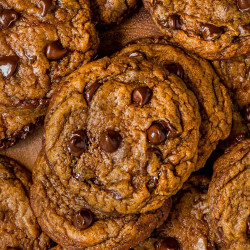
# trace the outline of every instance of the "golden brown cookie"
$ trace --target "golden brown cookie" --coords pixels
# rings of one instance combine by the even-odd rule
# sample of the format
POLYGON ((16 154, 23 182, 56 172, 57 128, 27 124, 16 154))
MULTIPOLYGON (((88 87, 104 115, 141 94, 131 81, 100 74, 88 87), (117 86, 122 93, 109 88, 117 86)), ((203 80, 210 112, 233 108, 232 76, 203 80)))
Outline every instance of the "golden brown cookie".
POLYGON ((35 250, 39 249, 43 250, 49 248, 50 244, 50 240, 41 230, 31 209, 29 199, 29 194, 31 183, 31 175, 28 171, 21 167, 15 162, 9 158, 0 156, 0 249, 20 249, 35 250))
POLYGON ((140 2, 139 0, 92 0, 91 3, 91 8, 93 12, 94 20, 95 20, 100 24, 104 25, 116 23, 120 23, 129 13, 135 9, 140 2))
POLYGON ((99 42, 94 26, 91 22, 91 15, 89 7, 89 1, 67 0, 58 1, 46 0, 25 1, 19 0, 14 1, 8 0, 0 2, 0 111, 0 148, 12 146, 17 140, 22 139, 30 132, 32 126, 31 124, 35 125, 41 117, 45 115, 48 101, 54 89, 62 79, 83 64, 87 63, 95 53, 99 42))
POLYGON ((211 249, 217 249, 215 243, 211 241, 209 222, 209 213, 207 197, 207 192, 209 180, 206 176, 197 174, 191 176, 191 178, 184 184, 182 189, 173 197, 173 205, 168 219, 160 228, 155 231, 149 239, 141 243, 137 247, 133 248, 136 250, 173 249, 177 250, 180 249, 190 250, 211 249))
POLYGON ((195 93, 199 104, 202 120, 200 128, 199 155, 196 170, 204 166, 206 161, 220 140, 226 139, 230 133, 232 117, 231 104, 230 98, 225 88, 209 63, 203 59, 194 54, 186 52, 170 44, 163 38, 148 38, 135 41, 116 54, 119 55, 137 58, 139 60, 148 60, 164 68, 180 77, 186 84, 188 88, 195 93))
POLYGON ((32 207, 37 217, 39 223, 43 230, 55 241, 63 247, 57 246, 56 249, 109 249, 128 249, 148 237, 153 230, 161 225, 168 215, 171 207, 171 199, 167 200, 160 209, 151 211, 143 214, 138 213, 122 216, 114 211, 111 214, 101 213, 89 206, 80 194, 74 194, 68 188, 63 186, 58 177, 54 175, 50 168, 46 163, 44 156, 41 154, 38 158, 33 173, 33 178, 34 184, 31 189, 31 201, 32 207))
POLYGON ((240 249, 244 250, 250 248, 249 229, 250 231, 250 177, 250 138, 237 142, 228 149, 225 154, 218 159, 213 166, 214 172, 208 191, 208 199, 212 225, 211 228, 214 234, 214 241, 223 249, 240 249))
POLYGON ((203 57, 210 60, 227 59, 250 52, 250 13, 250 4, 249 0, 181 0, 143 0, 145 6, 151 14, 154 21, 164 35, 168 37, 169 40, 190 51, 194 52, 203 57))
POLYGON ((128 214, 138 212, 146 212, 161 207, 165 200, 179 190, 184 182, 194 170, 197 158, 197 148, 199 137, 200 116, 198 110, 198 106, 195 96, 187 88, 180 78, 147 61, 140 61, 135 58, 119 57, 110 59, 106 57, 86 65, 68 77, 65 82, 58 88, 51 101, 45 122, 44 149, 47 162, 60 179, 61 183, 76 194, 80 194, 92 207, 104 212, 116 211, 122 214, 128 214))

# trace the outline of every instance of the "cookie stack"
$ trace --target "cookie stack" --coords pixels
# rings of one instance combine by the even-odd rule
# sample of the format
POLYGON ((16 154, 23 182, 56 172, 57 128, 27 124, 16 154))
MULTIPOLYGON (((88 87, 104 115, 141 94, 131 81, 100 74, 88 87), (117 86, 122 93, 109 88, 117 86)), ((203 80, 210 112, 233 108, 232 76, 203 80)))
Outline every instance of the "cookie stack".
MULTIPOLYGON (((250 45, 249 22, 249 1, 210 1, 190 1, 144 0, 144 5, 165 37, 145 38, 132 42, 111 56, 92 61, 99 44, 98 35, 94 23, 101 29, 110 29, 138 5, 138 1, 85 0, 79 1, 7 1, 0 3, 0 98, 0 148, 12 147, 19 139, 24 139, 31 129, 44 120, 43 145, 32 171, 32 184, 28 172, 8 158, 0 156, 0 249, 51 249, 56 242, 56 249, 249 249, 249 207, 250 141, 248 136, 250 103, 249 62, 250 45), (216 153, 219 148, 226 151, 213 165, 213 176, 209 176, 202 170, 212 153, 216 153)), ((212 169, 208 163, 206 169, 212 169)))

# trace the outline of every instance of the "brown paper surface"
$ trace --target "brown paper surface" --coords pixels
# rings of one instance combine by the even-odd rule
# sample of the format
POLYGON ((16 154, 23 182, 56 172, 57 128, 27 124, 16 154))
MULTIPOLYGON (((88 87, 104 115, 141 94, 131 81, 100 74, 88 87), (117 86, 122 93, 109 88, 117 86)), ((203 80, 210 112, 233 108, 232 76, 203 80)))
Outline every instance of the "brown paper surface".
MULTIPOLYGON (((99 57, 109 55, 114 52, 122 48, 126 44, 131 41, 137 39, 157 35, 161 35, 160 31, 156 27, 151 18, 149 13, 142 7, 133 15, 127 20, 123 23, 119 25, 111 27, 109 29, 100 32, 100 40, 101 38, 100 48, 98 53, 99 57)), ((0 154, 8 156, 16 160, 24 166, 31 170, 40 151, 42 147, 42 127, 39 127, 30 135, 24 140, 12 147, 4 150, 0 150, 0 154)))

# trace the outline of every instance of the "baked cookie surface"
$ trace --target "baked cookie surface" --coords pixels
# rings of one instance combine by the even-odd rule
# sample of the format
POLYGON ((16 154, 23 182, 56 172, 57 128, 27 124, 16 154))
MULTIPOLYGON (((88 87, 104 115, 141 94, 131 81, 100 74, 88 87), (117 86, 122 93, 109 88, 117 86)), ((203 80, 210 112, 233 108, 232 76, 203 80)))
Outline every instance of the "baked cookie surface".
POLYGON ((54 1, 50 0, 24 1, 19 0, 15 1, 6 0, 0 2, 0 111, 0 148, 12 146, 16 141, 26 136, 30 129, 30 124, 35 124, 40 117, 45 115, 48 102, 51 94, 62 78, 69 74, 82 64, 89 62, 98 47, 98 36, 91 21, 89 2, 85 0, 81 1, 73 0, 54 1))
POLYGON ((130 12, 136 8, 140 1, 138 0, 92 0, 91 3, 91 8, 93 12, 94 19, 101 24, 104 25, 116 23, 120 23, 130 12))
POLYGON ((28 195, 30 190, 31 182, 31 174, 26 170, 21 167, 15 162, 9 158, 0 156, 0 249, 25 249, 29 250, 36 249, 48 249, 50 246, 50 240, 41 230, 31 209, 28 195))
POLYGON ((250 245, 249 234, 250 199, 250 168, 249 170, 250 162, 250 138, 237 141, 238 142, 230 147, 223 156, 218 159, 213 166, 214 172, 210 185, 209 184, 208 197, 209 207, 211 215, 212 228, 214 235, 214 241, 223 249, 249 249, 250 245))
POLYGON ((31 201, 32 207, 36 215, 41 228, 56 242, 63 247, 58 246, 54 249, 128 249, 148 237, 153 230, 159 227, 168 216, 171 206, 171 199, 167 200, 160 209, 141 214, 139 213, 122 216, 114 212, 110 214, 101 213, 89 206, 80 194, 74 194, 68 188, 63 186, 57 176, 53 174, 50 168, 46 163, 44 155, 40 153, 33 172, 33 179, 34 183, 31 189, 31 201))
POLYGON ((200 137, 198 151, 198 160, 196 170, 204 166, 206 161, 220 140, 226 139, 230 133, 232 118, 231 103, 230 98, 225 88, 209 63, 205 60, 191 53, 186 52, 179 48, 175 47, 167 42, 164 38, 146 38, 134 42, 127 46, 115 55, 131 57, 137 58, 139 60, 147 60, 166 69, 170 72, 175 74, 181 78, 192 92, 196 95, 198 102, 202 120, 200 128, 200 137))
POLYGON ((152 234, 152 237, 141 243, 133 249, 135 250, 174 249, 176 250, 181 249, 189 250, 210 249, 217 249, 215 243, 211 241, 209 222, 209 208, 207 198, 208 185, 210 180, 206 176, 195 174, 186 182, 184 184, 182 188, 173 198, 173 206, 167 221, 158 229, 152 234))
POLYGON ((117 57, 110 59, 106 57, 82 67, 67 78, 65 83, 60 86, 53 97, 45 120, 44 149, 47 162, 53 169, 63 185, 68 187, 72 192, 80 194, 95 209, 109 213, 115 211, 122 214, 128 214, 138 212, 143 213, 161 207, 165 200, 179 190, 184 182, 194 170, 197 158, 197 148, 199 137, 200 118, 197 101, 192 92, 188 90, 180 78, 147 61, 140 61, 135 58, 117 57))
POLYGON ((144 4, 151 14, 153 19, 164 35, 166 35, 171 41, 188 50, 194 52, 207 59, 213 60, 220 59, 226 59, 248 53, 250 50, 250 23, 249 25, 250 16, 249 12, 250 8, 250 4, 248 0, 199 0, 195 1, 191 0, 182 1, 174 0, 144 0, 144 4))

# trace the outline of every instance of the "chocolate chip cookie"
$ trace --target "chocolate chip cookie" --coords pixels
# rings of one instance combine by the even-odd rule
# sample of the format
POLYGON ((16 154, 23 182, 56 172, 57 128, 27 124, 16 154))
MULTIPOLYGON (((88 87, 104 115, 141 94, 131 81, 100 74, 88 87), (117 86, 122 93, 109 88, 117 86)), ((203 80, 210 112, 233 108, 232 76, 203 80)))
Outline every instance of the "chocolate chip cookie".
POLYGON ((89 1, 85 0, 81 1, 73 0, 54 1, 50 0, 23 1, 21 0, 13 1, 8 0, 0 2, 0 111, 0 148, 12 146, 19 139, 23 139, 31 129, 32 125, 37 123, 40 117, 44 116, 47 108, 48 100, 51 94, 62 78, 68 75, 82 64, 89 62, 92 56, 94 55, 98 45, 98 37, 91 19, 89 1))
POLYGON ((189 90, 180 78, 149 62, 127 57, 116 57, 111 59, 106 57, 82 67, 67 78, 64 84, 60 85, 52 99, 45 119, 44 148, 47 162, 59 178, 62 184, 76 194, 80 194, 87 201, 89 205, 103 212, 117 212, 123 214, 127 214, 139 212, 143 213, 161 207, 165 200, 178 191, 194 169, 197 159, 200 119, 197 101, 193 93, 189 90))
POLYGON ((28 196, 29 194, 31 183, 31 174, 12 160, 6 157, 0 156, 0 249, 25 249, 29 250, 38 249, 48 249, 50 246, 50 240, 41 230, 31 209, 28 196))
POLYGON ((210 180, 206 176, 200 175, 193 175, 183 186, 183 188, 173 198, 173 206, 168 219, 162 226, 153 233, 151 238, 141 243, 137 247, 133 248, 136 250, 163 249, 202 249, 216 249, 215 243, 211 241, 209 222, 209 213, 207 197, 207 193, 208 185, 210 180))
POLYGON ((200 128, 200 137, 198 150, 199 154, 196 170, 204 166, 206 161, 207 160, 219 141, 227 138, 230 132, 232 118, 231 103, 230 98, 225 88, 209 63, 205 60, 191 53, 186 52, 170 44, 162 38, 149 38, 136 41, 116 54, 119 55, 136 58, 139 60, 148 60, 166 69, 170 72, 175 74, 183 80, 189 89, 195 93, 199 103, 202 120, 200 128))
MULTIPOLYGON (((61 183, 60 179, 55 175, 47 164, 43 154, 38 157, 33 173, 33 179, 34 183, 31 189, 31 201, 32 207, 43 230, 56 242, 67 249, 128 249, 148 237, 153 230, 161 225, 168 215, 171 207, 171 199, 167 200, 160 209, 151 211, 143 214, 138 213, 122 216, 118 214, 114 211, 109 215, 105 213, 101 213, 91 207, 80 194, 82 193, 75 194, 61 183)), ((56 249, 62 249, 59 245, 56 249)))
POLYGON ((115 23, 119 23, 132 11, 136 8, 140 1, 138 0, 92 0, 91 3, 91 8, 93 12, 94 21, 95 19, 99 24, 104 25, 115 23))
POLYGON ((227 150, 225 154, 218 159, 213 166, 214 172, 208 191, 208 200, 210 209, 212 226, 214 241, 223 249, 250 249, 250 241, 249 237, 250 225, 250 189, 249 191, 250 183, 250 139, 238 140, 238 144, 234 144, 227 150))
POLYGON ((153 19, 164 35, 168 37, 169 40, 190 51, 192 51, 205 58, 212 60, 223 59, 227 59, 250 52, 250 13, 250 4, 249 0, 195 0, 197 1, 189 0, 182 1, 176 0, 143 0, 145 6, 151 14, 153 19))

